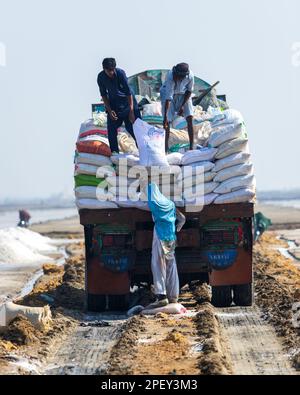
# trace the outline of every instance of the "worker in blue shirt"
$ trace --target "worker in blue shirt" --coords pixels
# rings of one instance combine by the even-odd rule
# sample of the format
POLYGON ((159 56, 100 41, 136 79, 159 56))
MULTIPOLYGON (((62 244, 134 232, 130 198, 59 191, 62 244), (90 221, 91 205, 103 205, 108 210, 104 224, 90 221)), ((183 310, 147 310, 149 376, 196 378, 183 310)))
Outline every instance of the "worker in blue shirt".
POLYGON ((103 69, 99 74, 97 80, 101 95, 107 111, 107 124, 109 144, 112 152, 119 152, 117 136, 118 129, 124 122, 126 130, 127 130, 135 140, 135 138, 132 125, 135 121, 136 118, 141 118, 137 103, 133 93, 130 88, 128 82, 125 72, 123 70, 116 67, 116 62, 114 58, 105 58, 102 63, 103 69))
POLYGON ((186 118, 187 123, 190 147, 192 151, 194 142, 193 119, 193 113, 194 115, 192 100, 192 94, 194 87, 194 73, 189 69, 189 65, 185 63, 179 63, 168 72, 166 79, 160 90, 163 118, 163 123, 166 133, 166 153, 168 149, 168 143, 170 132, 170 123, 178 116, 182 116, 186 118))

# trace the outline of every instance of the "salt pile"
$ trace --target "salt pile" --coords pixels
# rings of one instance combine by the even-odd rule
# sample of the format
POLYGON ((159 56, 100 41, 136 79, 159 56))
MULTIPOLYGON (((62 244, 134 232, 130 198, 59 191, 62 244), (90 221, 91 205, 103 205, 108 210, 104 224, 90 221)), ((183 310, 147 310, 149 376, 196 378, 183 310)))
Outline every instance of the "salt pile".
POLYGON ((26 229, 18 228, 9 228, 7 229, 0 230, 0 263, 11 264, 29 264, 47 261, 51 259, 45 255, 57 251, 50 238, 42 236, 39 234, 26 229))

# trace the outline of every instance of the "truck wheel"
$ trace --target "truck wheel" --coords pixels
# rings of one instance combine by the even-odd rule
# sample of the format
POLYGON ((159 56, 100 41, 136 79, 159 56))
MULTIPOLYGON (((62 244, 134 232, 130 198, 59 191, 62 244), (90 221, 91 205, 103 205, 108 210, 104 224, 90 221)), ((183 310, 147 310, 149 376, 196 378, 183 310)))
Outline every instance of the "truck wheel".
POLYGON ((250 284, 238 285, 233 286, 233 293, 234 297, 233 298, 235 305, 240 306, 252 306, 253 300, 253 296, 252 283, 248 283, 250 284))
POLYGON ((229 286, 212 286, 212 304, 216 307, 230 307, 232 302, 232 296, 231 287, 229 286))
POLYGON ((88 294, 87 297, 87 310, 91 312, 102 312, 106 310, 106 296, 104 295, 98 295, 88 294))
POLYGON ((113 311, 123 311, 128 310, 129 306, 129 295, 125 295, 109 295, 108 298, 108 310, 113 311))

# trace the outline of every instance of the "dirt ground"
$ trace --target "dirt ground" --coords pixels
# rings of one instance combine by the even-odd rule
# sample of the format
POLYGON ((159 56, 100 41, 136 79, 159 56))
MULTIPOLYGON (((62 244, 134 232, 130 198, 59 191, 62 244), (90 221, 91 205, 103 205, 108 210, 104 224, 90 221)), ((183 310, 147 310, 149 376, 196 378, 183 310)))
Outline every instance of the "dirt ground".
MULTIPOLYGON (((299 330, 293 327, 293 305, 300 300, 300 274, 293 262, 283 257, 276 249, 279 245, 285 247, 287 243, 279 240, 269 231, 254 248, 255 295, 257 305, 252 308, 232 308, 224 310, 216 309, 210 304, 210 288, 206 285, 196 283, 190 287, 184 287, 180 296, 180 302, 189 310, 186 315, 167 315, 147 316, 139 315, 128 319, 126 314, 117 315, 99 314, 89 315, 83 311, 84 299, 84 259, 82 242, 71 244, 67 249, 69 256, 64 267, 60 267, 50 264, 44 265, 44 275, 38 280, 30 294, 17 302, 20 304, 34 306, 50 305, 53 318, 52 327, 45 333, 38 331, 23 317, 19 317, 13 321, 5 332, 0 334, 0 374, 191 374, 200 375, 223 374, 247 374, 252 372, 260 374, 294 374, 288 360, 299 370, 299 330), (277 358, 273 364, 269 361, 277 358), (254 353, 259 354, 256 359, 254 353)), ((149 292, 145 292, 144 299, 145 304, 149 299, 149 292)))
POLYGON ((189 374, 197 375, 206 374, 231 374, 231 363, 221 338, 219 324, 212 306, 208 301, 207 286, 203 285, 194 288, 185 290, 181 295, 179 302, 184 303, 186 299, 189 301, 188 315, 170 316, 160 313, 155 316, 137 316, 130 319, 124 326, 122 335, 112 350, 109 367, 107 374, 137 374, 152 375, 161 374, 165 375, 176 374, 180 375, 189 374), (202 294, 202 299, 196 298, 198 294, 202 294), (204 298, 203 294, 207 294, 204 298))
POLYGON ((274 327, 278 336, 280 336, 286 349, 292 357, 293 363, 296 368, 300 370, 300 328, 294 328, 293 319, 297 313, 293 310, 300 301, 300 271, 290 260, 284 257, 277 251, 273 247, 277 245, 285 245, 286 243, 277 239, 273 233, 266 233, 256 245, 254 249, 254 266, 255 298, 256 302, 261 308, 266 318, 274 327))

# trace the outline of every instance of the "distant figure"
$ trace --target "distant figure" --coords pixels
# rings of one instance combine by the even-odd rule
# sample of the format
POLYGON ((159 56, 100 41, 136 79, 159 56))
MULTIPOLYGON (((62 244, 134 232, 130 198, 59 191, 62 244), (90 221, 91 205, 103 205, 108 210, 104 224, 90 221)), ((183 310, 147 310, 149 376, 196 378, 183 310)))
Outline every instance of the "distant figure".
POLYGON ((109 144, 112 152, 119 152, 117 136, 118 128, 122 126, 123 122, 125 123, 125 128, 135 140, 135 138, 132 125, 136 119, 141 117, 137 102, 133 93, 129 86, 127 77, 125 73, 122 69, 116 67, 116 62, 114 58, 105 58, 102 63, 103 71, 100 72, 97 80, 100 91, 107 113, 107 124, 109 144))
POLYGON ((170 123, 178 116, 182 116, 186 118, 188 128, 189 142, 191 151, 193 148, 194 137, 193 126, 193 106, 191 97, 194 87, 194 73, 189 69, 189 65, 185 63, 179 63, 168 72, 166 80, 160 90, 160 94, 162 106, 163 120, 163 125, 166 132, 166 153, 168 149, 168 143, 170 132, 170 123))
POLYGON ((19 210, 19 221, 18 225, 19 227, 23 227, 27 228, 29 226, 29 222, 31 217, 28 211, 24 210, 19 210))

